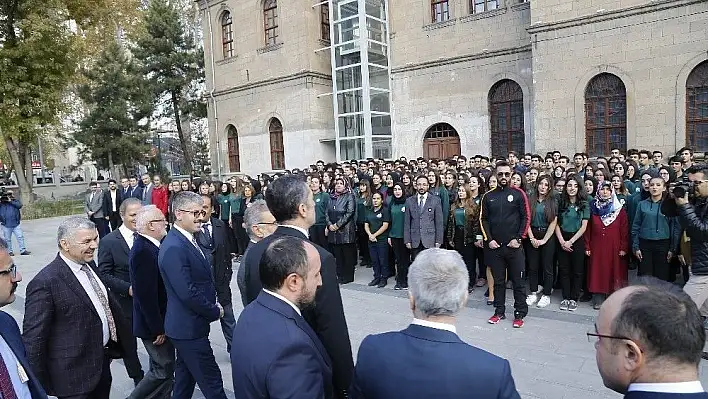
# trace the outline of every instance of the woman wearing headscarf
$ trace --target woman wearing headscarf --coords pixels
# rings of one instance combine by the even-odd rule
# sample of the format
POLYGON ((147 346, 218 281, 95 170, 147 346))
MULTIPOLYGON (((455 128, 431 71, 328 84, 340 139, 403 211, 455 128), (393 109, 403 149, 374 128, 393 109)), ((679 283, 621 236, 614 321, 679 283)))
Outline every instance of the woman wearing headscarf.
POLYGON ((393 249, 395 262, 390 265, 396 264, 396 281, 395 290, 408 289, 408 282, 407 278, 410 261, 410 251, 406 246, 403 240, 404 236, 403 233, 406 208, 405 205, 406 199, 404 186, 402 182, 396 182, 393 186, 389 207, 391 216, 391 223, 389 231, 388 242, 389 246, 393 249))
POLYGON ((334 191, 331 196, 326 215, 327 228, 326 233, 336 261, 338 279, 341 284, 349 283, 354 281, 354 270, 357 260, 355 215, 356 211, 356 202, 347 178, 340 176, 334 179, 334 191))
POLYGON ((629 224, 627 214, 617 197, 609 180, 598 184, 598 190, 596 196, 590 203, 591 216, 585 234, 585 242, 586 254, 589 258, 588 269, 588 291, 593 294, 593 308, 599 309, 606 296, 627 285, 628 276, 627 255, 629 248, 629 224))

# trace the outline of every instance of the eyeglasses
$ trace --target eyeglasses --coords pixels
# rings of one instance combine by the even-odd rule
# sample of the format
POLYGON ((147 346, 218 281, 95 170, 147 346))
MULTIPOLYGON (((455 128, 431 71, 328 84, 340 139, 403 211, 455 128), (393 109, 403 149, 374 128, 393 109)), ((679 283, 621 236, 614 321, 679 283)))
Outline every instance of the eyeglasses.
POLYGON ((196 218, 200 217, 201 216, 205 216, 206 214, 207 213, 203 210, 199 210, 191 211, 187 210, 179 209, 180 212, 190 213, 196 218))
MULTIPOLYGON (((625 340, 633 342, 636 344, 632 339, 627 337, 621 336, 617 336, 607 335, 590 332, 586 332, 587 338, 588 338, 588 342, 592 343, 596 343, 599 342, 600 338, 612 339, 621 340, 625 340)), ((639 347, 640 351, 642 351, 641 347, 640 349, 639 347)))
POLYGON ((13 280, 14 279, 17 277, 17 266, 13 263, 8 269, 0 271, 0 275, 4 275, 9 274, 13 280))
POLYGON ((279 223, 276 221, 272 221, 274 222, 261 222, 255 224, 257 225, 276 225, 279 223))

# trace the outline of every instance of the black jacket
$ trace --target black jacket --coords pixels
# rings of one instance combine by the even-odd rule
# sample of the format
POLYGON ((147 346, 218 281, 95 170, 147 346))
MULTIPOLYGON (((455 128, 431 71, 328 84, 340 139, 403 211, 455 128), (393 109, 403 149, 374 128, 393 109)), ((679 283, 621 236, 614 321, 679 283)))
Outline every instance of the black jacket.
MULTIPOLYGON (((333 382, 335 389, 335 396, 343 398, 352 381, 354 367, 350 340, 342 303, 336 272, 336 264, 333 255, 323 248, 313 243, 319 253, 321 260, 321 266, 322 286, 317 289, 314 307, 303 311, 303 317, 317 334, 332 360, 333 382)), ((255 244, 251 244, 247 253, 240 267, 245 267, 246 300, 250 303, 257 298, 262 288, 259 275, 259 265, 262 256, 269 244, 276 238, 283 236, 291 236, 306 239, 305 235, 295 229, 281 226, 271 235, 255 244)))
POLYGON ((101 239, 98 248, 98 272, 101 279, 104 283, 113 293, 117 294, 119 302, 126 317, 132 317, 132 299, 129 295, 129 289, 131 285, 128 262, 129 258, 129 247, 120 231, 117 229, 101 239))
POLYGON ((512 239, 516 239, 520 240, 525 238, 530 222, 530 214, 528 200, 525 194, 522 190, 510 187, 502 187, 500 186, 484 194, 481 203, 480 217, 482 232, 486 244, 494 240, 501 246, 507 245, 512 239))
POLYGON ((684 205, 678 206, 678 215, 681 226, 685 231, 690 239, 691 255, 691 272, 696 275, 708 275, 708 200, 704 199, 700 199, 695 205, 689 203, 684 205))
POLYGON ((327 225, 336 225, 339 229, 333 232, 329 231, 327 232, 329 244, 348 244, 356 242, 356 221, 355 223, 356 202, 352 193, 341 194, 337 199, 330 199, 326 215, 326 221, 327 225))
POLYGON ((217 218, 212 217, 210 220, 212 225, 212 237, 206 236, 203 231, 197 232, 196 237, 197 241, 204 253, 208 256, 213 272, 215 286, 219 303, 223 306, 231 305, 232 301, 232 295, 230 287, 230 283, 233 275, 232 258, 231 254, 236 252, 233 236, 224 222, 217 218))

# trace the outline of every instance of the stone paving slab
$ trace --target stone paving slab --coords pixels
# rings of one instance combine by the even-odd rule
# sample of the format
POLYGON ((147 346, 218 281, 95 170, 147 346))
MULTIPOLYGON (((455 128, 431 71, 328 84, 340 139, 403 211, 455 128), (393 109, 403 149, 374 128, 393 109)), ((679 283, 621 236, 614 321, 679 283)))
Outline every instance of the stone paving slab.
MULTIPOLYGON (((489 325, 486 321, 494 311, 483 296, 484 289, 477 288, 466 307, 458 318, 458 333, 464 341, 508 359, 519 391, 524 399, 574 399, 621 398, 618 394, 604 388, 595 363, 595 350, 584 334, 592 329, 596 312, 586 304, 581 304, 577 312, 558 311, 559 293, 555 291, 552 304, 546 309, 531 308, 523 329, 512 329, 510 318, 497 325, 489 325)), ((343 286, 341 291, 355 358, 358 347, 365 336, 386 331, 403 329, 410 323, 411 315, 406 291, 393 291, 393 279, 383 290, 366 286, 372 277, 372 269, 358 268, 354 283, 343 286)), ((57 256, 56 229, 63 217, 22 222, 28 247, 33 253, 29 256, 16 256, 15 260, 24 280, 18 288, 16 302, 3 308, 21 324, 26 284, 43 267, 57 256)), ((213 323, 210 337, 216 358, 221 369, 227 396, 233 398, 230 362, 219 323, 213 323)), ((112 364, 114 382, 110 398, 126 398, 133 387, 120 360, 112 364)), ((140 343, 139 353, 143 367, 147 368, 148 356, 140 343)), ((507 295, 507 315, 512 316, 513 300, 509 289, 507 295)), ((700 379, 708 387, 708 370, 703 363, 700 379)), ((239 298, 235 278, 232 284, 235 299, 239 298)), ((243 308, 234 303, 236 318, 243 308)), ((194 398, 203 397, 197 388, 194 398)))

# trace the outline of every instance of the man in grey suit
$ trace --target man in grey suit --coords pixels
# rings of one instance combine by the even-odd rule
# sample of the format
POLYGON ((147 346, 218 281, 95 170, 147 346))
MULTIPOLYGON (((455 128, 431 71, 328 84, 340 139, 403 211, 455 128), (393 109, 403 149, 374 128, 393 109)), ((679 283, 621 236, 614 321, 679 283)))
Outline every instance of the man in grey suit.
POLYGON ((439 248, 443 240, 443 233, 444 217, 440 198, 433 194, 429 193, 429 182, 427 176, 421 175, 416 178, 416 185, 417 193, 406 200, 405 206, 409 211, 405 212, 404 225, 404 242, 411 251, 413 258, 419 253, 425 249, 434 248, 439 248))
POLYGON ((95 224, 99 234, 99 238, 102 238, 109 233, 108 222, 108 210, 104 198, 104 194, 100 187, 100 183, 94 181, 89 184, 89 191, 86 196, 85 205, 84 209, 89 219, 95 224))
POLYGON ((152 205, 152 199, 153 185, 149 174, 146 173, 141 176, 141 179, 144 185, 142 192, 142 205, 152 205))

